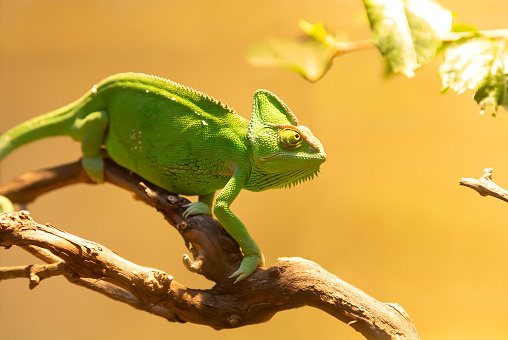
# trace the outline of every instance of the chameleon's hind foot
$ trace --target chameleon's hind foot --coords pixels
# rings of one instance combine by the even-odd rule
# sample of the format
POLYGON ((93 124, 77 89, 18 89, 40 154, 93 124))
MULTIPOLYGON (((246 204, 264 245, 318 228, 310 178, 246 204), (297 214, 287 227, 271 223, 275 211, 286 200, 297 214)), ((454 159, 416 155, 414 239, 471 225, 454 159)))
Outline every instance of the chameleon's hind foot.
POLYGON ((183 214, 184 218, 186 218, 193 215, 205 214, 206 215, 211 215, 211 211, 209 207, 209 206, 204 203, 200 202, 195 202, 187 204, 183 207, 187 209, 185 211, 183 214))
POLYGON ((97 183, 104 183, 104 162, 102 157, 98 156, 99 157, 82 157, 82 165, 86 173, 87 173, 91 180, 97 183))

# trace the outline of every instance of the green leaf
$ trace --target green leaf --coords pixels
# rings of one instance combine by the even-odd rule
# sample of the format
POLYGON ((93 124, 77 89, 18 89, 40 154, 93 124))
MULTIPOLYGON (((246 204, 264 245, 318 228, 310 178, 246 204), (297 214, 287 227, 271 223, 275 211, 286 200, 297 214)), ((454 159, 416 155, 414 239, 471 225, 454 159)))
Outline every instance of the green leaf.
POLYGON ((450 45, 446 50, 444 56, 444 63, 440 66, 439 73, 443 87, 442 94, 451 88, 460 94, 469 89, 477 90, 474 98, 480 106, 480 113, 487 111, 491 111, 495 114, 500 104, 508 108, 507 80, 508 66, 508 45, 505 40, 499 41, 486 38, 476 33, 474 36, 460 39, 450 45))
POLYGON ((474 32, 478 31, 478 28, 474 26, 467 24, 462 23, 452 24, 452 32, 474 32))
POLYGON ((480 111, 482 114, 487 111, 492 111, 494 116, 497 111, 498 105, 502 105, 505 100, 506 94, 506 77, 502 69, 494 66, 493 74, 489 75, 485 84, 479 88, 474 97, 474 98, 480 106, 480 111))
POLYGON ((247 53, 247 58, 250 64, 254 66, 275 67, 288 69, 299 74, 309 81, 314 82, 318 80, 330 69, 333 59, 336 55, 336 44, 340 41, 336 37, 329 33, 321 22, 315 23, 309 23, 300 19, 300 28, 305 32, 306 36, 296 41, 284 40, 274 40, 252 46, 247 53))
POLYGON ((312 82, 316 81, 322 77, 331 66, 335 53, 335 49, 308 37, 299 41, 279 40, 274 40, 256 45, 252 46, 247 53, 247 58, 250 64, 254 66, 277 67, 288 69, 296 72, 308 80, 312 82))
POLYGON ((309 23, 304 20, 300 20, 299 24, 301 29, 309 36, 315 40, 320 42, 329 47, 334 47, 337 41, 335 37, 329 33, 325 28, 322 22, 313 23, 309 23))
POLYGON ((364 2, 373 34, 372 40, 375 45, 388 62, 390 67, 393 72, 401 72, 409 77, 414 76, 414 71, 417 67, 416 54, 414 48, 405 14, 402 0, 385 1, 379 0, 364 0, 364 2))
POLYGON ((414 70, 426 63, 433 60, 438 49, 441 45, 441 35, 451 30, 452 13, 432 0, 363 0, 373 33, 373 42, 387 61, 389 68, 392 72, 400 72, 409 77, 414 76, 414 70))

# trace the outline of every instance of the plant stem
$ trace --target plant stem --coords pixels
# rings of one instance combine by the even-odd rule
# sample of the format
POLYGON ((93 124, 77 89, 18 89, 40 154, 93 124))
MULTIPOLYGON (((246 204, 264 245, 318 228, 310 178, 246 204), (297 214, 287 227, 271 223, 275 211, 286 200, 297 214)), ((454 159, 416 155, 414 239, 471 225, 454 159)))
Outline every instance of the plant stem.
MULTIPOLYGON (((503 38, 508 37, 508 29, 499 29, 497 30, 491 30, 479 31, 477 32, 488 38, 503 38)), ((443 35, 442 40, 444 42, 451 42, 470 35, 475 32, 450 32, 443 35)))
MULTIPOLYGON (((367 49, 374 47, 374 45, 371 40, 360 40, 356 41, 338 42, 336 45, 336 50, 335 54, 338 56, 348 52, 360 50, 367 49)), ((496 30, 492 30, 479 31, 477 32, 488 38, 504 38, 508 37, 508 29, 498 29, 496 30)), ((442 35, 442 42, 451 42, 467 36, 472 34, 474 32, 449 32, 442 35)))

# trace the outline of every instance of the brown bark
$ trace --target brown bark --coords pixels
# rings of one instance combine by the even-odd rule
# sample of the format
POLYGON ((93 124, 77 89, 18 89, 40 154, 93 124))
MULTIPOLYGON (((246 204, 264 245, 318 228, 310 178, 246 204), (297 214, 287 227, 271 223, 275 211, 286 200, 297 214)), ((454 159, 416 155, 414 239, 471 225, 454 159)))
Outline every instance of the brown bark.
MULTIPOLYGON (((138 309, 146 311, 176 322, 191 322, 210 326, 216 329, 239 327, 268 321, 276 312, 304 306, 311 306, 324 311, 349 325, 369 339, 420 339, 409 317, 399 305, 380 302, 328 272, 314 262, 299 258, 282 258, 271 268, 261 268, 245 280, 235 284, 229 277, 241 262, 242 256, 238 246, 212 217, 200 215, 184 219, 182 215, 185 200, 149 183, 144 184, 140 178, 108 160, 105 175, 107 181, 134 192, 135 197, 155 207, 180 233, 192 253, 194 260, 186 257, 184 263, 187 268, 217 283, 212 289, 200 290, 185 287, 174 280, 172 276, 159 270, 140 266, 126 260, 103 246, 67 233, 48 224, 44 225, 35 222, 26 211, 0 215, 0 245, 5 247, 20 246, 45 261, 47 265, 32 265, 21 267, 0 268, 0 280, 16 277, 29 277, 30 287, 34 289, 41 280, 58 275, 63 275, 71 282, 93 290, 138 309)), ((0 193, 17 203, 31 202, 39 195, 62 186, 80 182, 90 183, 78 162, 53 169, 25 174, 0 187, 0 193)))

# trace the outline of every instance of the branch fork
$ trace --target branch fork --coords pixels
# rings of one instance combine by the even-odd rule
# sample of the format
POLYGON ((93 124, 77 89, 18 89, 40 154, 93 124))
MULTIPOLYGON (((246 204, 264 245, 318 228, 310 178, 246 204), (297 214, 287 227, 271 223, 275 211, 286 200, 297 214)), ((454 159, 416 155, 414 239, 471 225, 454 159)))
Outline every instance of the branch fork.
POLYGON ((459 184, 470 188, 476 191, 483 196, 492 196, 502 200, 508 203, 508 191, 500 187, 492 181, 492 175, 493 169, 489 168, 485 168, 483 176, 479 179, 467 178, 462 178, 459 182, 459 184))

